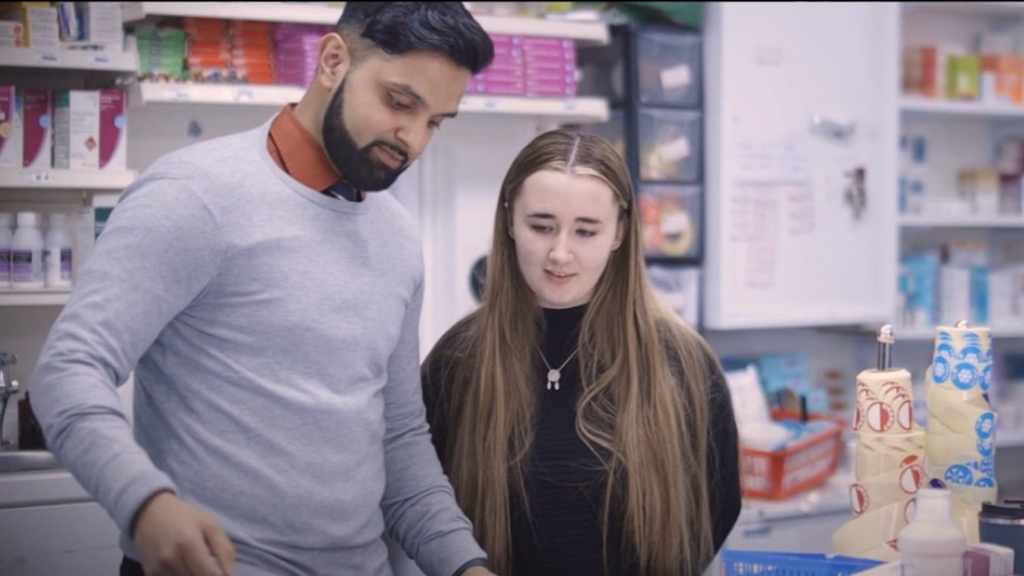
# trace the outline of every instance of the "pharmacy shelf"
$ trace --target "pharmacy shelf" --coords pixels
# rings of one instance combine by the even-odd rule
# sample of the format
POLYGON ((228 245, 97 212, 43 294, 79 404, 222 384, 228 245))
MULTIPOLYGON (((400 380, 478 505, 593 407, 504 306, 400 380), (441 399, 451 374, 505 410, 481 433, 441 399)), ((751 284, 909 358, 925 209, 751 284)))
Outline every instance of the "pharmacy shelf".
MULTIPOLYGON (((124 2, 122 10, 125 22, 135 22, 151 17, 191 17, 329 25, 335 25, 341 13, 343 7, 295 3, 273 2, 224 3, 220 2, 124 2)), ((478 15, 474 17, 489 34, 500 34, 566 38, 589 44, 605 45, 609 42, 608 26, 602 22, 587 22, 521 17, 478 15)))
POLYGON ((494 96, 468 95, 463 98, 459 112, 470 114, 487 114, 553 117, 566 122, 583 123, 599 123, 607 121, 609 112, 607 101, 601 98, 583 97, 559 99, 554 98, 503 97, 494 96))
POLYGON ((143 20, 149 17, 187 17, 311 24, 336 24, 343 8, 309 3, 261 2, 231 3, 223 2, 122 2, 122 14, 124 22, 129 23, 143 20))
POLYGON ((41 289, 27 290, 0 289, 0 307, 9 306, 62 306, 66 304, 70 296, 70 290, 41 289))
POLYGON ((166 104, 170 103, 193 104, 266 106, 279 107, 285 104, 299 101, 305 92, 303 88, 292 86, 246 85, 220 84, 200 84, 140 82, 132 87, 129 94, 130 103, 134 106, 153 104, 166 104))
POLYGON ((1024 2, 902 2, 904 12, 915 12, 934 11, 963 15, 1003 17, 1024 17, 1024 2))
POLYGON ((924 116, 929 115, 971 117, 986 119, 1024 119, 1024 106, 986 103, 975 101, 953 101, 905 96, 900 99, 900 110, 906 115, 924 116))
POLYGON ((15 169, 1 169, 0 174, 0 190, 7 189, 23 190, 28 189, 63 189, 86 190, 122 190, 128 187, 134 180, 137 174, 133 171, 65 170, 50 170, 34 172, 27 172, 15 169))
POLYGON ((911 215, 904 215, 899 218, 899 225, 906 228, 989 228, 1012 229, 1017 228, 1024 229, 1024 217, 1019 216, 1013 217, 981 217, 959 216, 955 217, 945 216, 911 215))
MULTIPOLYGON (((903 328, 896 326, 894 330, 897 342, 901 341, 932 341, 935 337, 935 330, 931 328, 924 329, 920 328, 903 328)), ((1014 339, 1024 339, 1024 326, 1019 327, 999 327, 991 328, 991 335, 993 338, 1014 339)), ((872 332, 877 332, 877 327, 864 327, 865 330, 872 332)))
MULTIPOLYGON (((299 87, 217 84, 187 84, 140 82, 133 87, 129 98, 133 106, 153 104, 245 105, 278 107, 301 99, 305 89, 299 87)), ((606 100, 599 98, 538 98, 468 95, 463 98, 459 113, 552 117, 566 122, 587 123, 605 122, 608 117, 608 105, 606 100)))
POLYGON ((3 48, 0 52, 0 67, 22 67, 45 68, 135 73, 138 69, 136 52, 122 52, 95 50, 73 50, 67 49, 41 50, 29 48, 3 48))

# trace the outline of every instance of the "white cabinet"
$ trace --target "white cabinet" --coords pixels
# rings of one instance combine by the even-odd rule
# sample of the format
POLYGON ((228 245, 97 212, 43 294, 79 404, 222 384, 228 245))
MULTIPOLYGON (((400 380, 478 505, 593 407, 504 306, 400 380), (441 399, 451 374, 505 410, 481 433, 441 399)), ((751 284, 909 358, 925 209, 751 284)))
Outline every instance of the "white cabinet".
POLYGON ((890 317, 894 295, 891 286, 896 274, 896 232, 897 86, 898 6, 891 4, 787 3, 783 4, 709 3, 705 30, 707 195, 706 326, 717 329, 835 325, 878 322, 890 317))

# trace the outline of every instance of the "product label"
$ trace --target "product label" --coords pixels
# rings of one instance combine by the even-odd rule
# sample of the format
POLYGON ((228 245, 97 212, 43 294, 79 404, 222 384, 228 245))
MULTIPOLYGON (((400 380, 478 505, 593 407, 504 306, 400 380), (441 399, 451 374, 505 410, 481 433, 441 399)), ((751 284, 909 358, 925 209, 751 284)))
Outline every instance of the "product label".
POLYGON ((72 250, 69 248, 65 248, 61 250, 60 261, 60 277, 62 281, 71 281, 72 263, 72 250))
POLYGON ((12 253, 12 280, 15 282, 27 283, 36 280, 33 276, 33 252, 30 250, 14 250, 12 253))

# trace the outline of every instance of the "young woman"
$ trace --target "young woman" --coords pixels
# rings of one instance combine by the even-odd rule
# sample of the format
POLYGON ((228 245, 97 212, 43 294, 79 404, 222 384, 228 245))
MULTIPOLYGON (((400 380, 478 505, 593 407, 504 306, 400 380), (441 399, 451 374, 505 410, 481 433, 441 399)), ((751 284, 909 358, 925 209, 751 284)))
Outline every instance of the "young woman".
POLYGON ((596 136, 557 130, 540 135, 521 151, 504 178, 496 213, 482 306, 447 331, 423 365, 424 396, 435 446, 460 504, 473 523, 477 538, 489 554, 491 568, 500 574, 586 574, 700 575, 722 544, 740 512, 737 435, 729 396, 717 361, 701 337, 659 305, 646 278, 637 212, 628 168, 610 144, 596 136))

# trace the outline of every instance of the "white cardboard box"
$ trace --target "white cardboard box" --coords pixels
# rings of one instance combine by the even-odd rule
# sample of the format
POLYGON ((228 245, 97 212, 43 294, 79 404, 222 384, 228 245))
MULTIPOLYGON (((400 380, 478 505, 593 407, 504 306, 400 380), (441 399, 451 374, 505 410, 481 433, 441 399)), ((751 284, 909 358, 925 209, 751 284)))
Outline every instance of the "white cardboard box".
POLYGON ((54 99, 54 119, 53 138, 54 143, 53 162, 54 168, 74 170, 83 169, 94 170, 99 168, 100 134, 100 91, 69 90, 56 92, 54 99))
POLYGON ((21 103, 14 86, 0 86, 0 168, 22 168, 22 144, 21 103))

